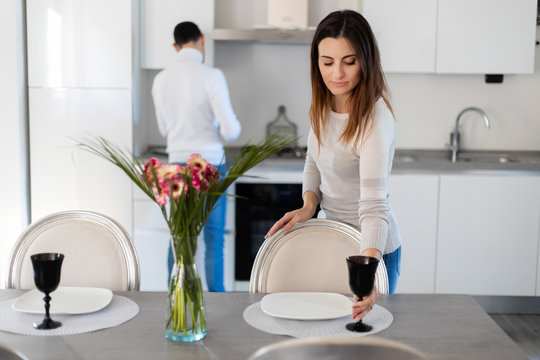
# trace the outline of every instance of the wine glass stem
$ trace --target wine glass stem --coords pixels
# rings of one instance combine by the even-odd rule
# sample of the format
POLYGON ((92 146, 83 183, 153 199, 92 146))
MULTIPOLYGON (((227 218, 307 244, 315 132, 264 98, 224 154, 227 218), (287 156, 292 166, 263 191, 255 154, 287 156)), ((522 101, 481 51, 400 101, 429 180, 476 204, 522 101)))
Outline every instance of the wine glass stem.
POLYGON ((46 320, 50 320, 50 311, 49 313, 50 307, 50 302, 51 298, 48 293, 47 293, 45 297, 43 299, 45 302, 45 318, 46 320))

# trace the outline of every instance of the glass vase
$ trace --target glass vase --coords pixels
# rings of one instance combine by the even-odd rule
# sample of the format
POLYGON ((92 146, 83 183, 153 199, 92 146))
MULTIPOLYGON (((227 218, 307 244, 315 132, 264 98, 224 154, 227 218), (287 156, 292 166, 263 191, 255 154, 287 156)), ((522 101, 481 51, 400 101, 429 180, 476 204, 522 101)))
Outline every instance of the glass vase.
POLYGON ((182 342, 190 342, 202 340, 206 335, 206 321, 203 302, 203 294, 201 282, 195 263, 195 255, 198 237, 186 237, 172 236, 172 242, 173 254, 175 260, 170 279, 168 295, 167 314, 165 337, 173 341, 182 342))

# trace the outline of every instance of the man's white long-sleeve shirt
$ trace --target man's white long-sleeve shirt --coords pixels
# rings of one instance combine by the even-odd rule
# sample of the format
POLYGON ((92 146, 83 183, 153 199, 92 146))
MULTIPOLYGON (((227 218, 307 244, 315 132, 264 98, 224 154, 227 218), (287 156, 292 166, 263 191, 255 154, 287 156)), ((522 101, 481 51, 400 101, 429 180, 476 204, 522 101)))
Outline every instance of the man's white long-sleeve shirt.
POLYGON ((176 62, 157 74, 153 83, 152 92, 156 113, 157 122, 160 133, 167 138, 167 150, 169 154, 169 162, 186 162, 192 153, 199 153, 208 161, 213 164, 220 164, 224 159, 224 152, 222 138, 226 141, 234 141, 240 136, 241 126, 233 110, 230 100, 226 80, 221 70, 203 65, 203 54, 198 50, 191 48, 183 48, 178 52, 176 62))

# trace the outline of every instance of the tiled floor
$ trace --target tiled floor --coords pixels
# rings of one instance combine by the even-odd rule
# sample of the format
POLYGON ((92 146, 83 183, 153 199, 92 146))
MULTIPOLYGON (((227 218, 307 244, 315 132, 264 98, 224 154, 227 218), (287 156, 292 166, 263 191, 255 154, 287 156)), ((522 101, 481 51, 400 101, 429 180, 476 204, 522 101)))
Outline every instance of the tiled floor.
POLYGON ((489 314, 492 318, 516 343, 529 357, 532 360, 540 360, 540 315, 527 315, 505 314, 489 314))

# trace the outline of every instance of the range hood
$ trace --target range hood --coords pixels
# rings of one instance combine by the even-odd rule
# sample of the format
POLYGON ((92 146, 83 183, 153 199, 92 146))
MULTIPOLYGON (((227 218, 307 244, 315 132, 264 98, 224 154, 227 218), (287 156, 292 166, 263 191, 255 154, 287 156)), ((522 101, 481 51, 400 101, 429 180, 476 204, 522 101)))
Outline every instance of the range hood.
POLYGON ((260 42, 271 43, 310 44, 312 40, 315 30, 310 29, 304 30, 270 29, 222 29, 218 28, 213 30, 212 36, 213 40, 220 41, 260 42))

